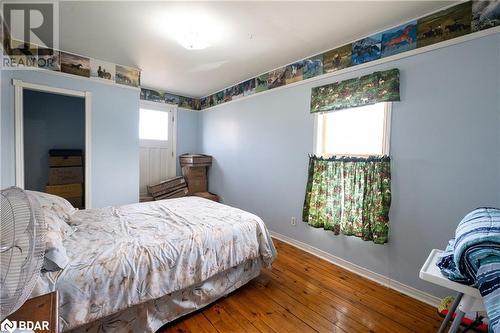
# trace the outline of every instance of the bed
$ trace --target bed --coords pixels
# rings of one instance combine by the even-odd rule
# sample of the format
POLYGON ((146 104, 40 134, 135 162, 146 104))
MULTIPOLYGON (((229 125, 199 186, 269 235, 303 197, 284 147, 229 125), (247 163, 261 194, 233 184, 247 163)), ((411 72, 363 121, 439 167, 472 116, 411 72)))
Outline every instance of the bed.
MULTIPOLYGON (((62 331, 85 332, 154 332, 166 323, 198 309, 239 288, 258 275, 263 266, 270 266, 277 254, 263 220, 250 213, 198 197, 187 197, 139 204, 69 212, 64 217, 70 228, 63 231, 62 249, 68 259, 60 261, 61 268, 43 272, 33 296, 58 289, 59 299, 59 323, 62 331)), ((48 202, 42 205, 48 221, 51 207, 48 202)), ((47 258, 56 258, 59 253, 46 254, 47 258)))

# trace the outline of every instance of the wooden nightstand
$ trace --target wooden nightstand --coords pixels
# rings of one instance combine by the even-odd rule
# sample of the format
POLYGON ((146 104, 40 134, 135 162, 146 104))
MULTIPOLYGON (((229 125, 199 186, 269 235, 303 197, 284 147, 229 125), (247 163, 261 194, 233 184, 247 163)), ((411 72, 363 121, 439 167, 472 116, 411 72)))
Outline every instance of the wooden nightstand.
POLYGON ((58 324, 58 298, 57 291, 29 299, 15 312, 7 317, 10 321, 26 321, 39 322, 46 321, 49 323, 48 330, 35 330, 35 332, 46 333, 59 333, 58 324))

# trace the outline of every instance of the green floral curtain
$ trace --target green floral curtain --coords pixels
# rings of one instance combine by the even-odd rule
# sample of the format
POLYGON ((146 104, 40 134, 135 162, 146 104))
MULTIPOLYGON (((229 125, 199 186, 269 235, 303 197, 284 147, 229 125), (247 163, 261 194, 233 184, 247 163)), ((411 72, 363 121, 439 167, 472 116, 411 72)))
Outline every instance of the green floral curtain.
POLYGON ((372 241, 378 244, 383 244, 388 241, 389 221, 389 211, 391 200, 391 189, 390 158, 386 156, 382 157, 356 158, 343 157, 339 158, 335 157, 327 159, 311 156, 309 160, 309 172, 303 211, 303 221, 314 227, 321 227, 327 230, 332 230, 336 235, 340 234, 356 236, 368 241, 372 241))
POLYGON ((390 101, 400 101, 399 86, 399 69, 392 69, 387 71, 377 72, 364 76, 318 87, 312 88, 311 107, 311 113, 331 111, 390 101))

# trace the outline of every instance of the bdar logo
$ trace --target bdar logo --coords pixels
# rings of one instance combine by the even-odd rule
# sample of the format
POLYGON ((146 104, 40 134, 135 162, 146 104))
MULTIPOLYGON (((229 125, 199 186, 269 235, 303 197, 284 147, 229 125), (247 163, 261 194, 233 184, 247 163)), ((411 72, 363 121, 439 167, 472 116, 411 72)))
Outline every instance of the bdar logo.
POLYGON ((49 331, 49 321, 12 321, 5 319, 0 325, 0 331, 5 332, 12 333, 17 330, 26 331, 35 331, 40 332, 49 331))
POLYGON ((6 331, 10 333, 13 333, 16 329, 16 322, 11 322, 10 320, 6 319, 0 324, 0 330, 4 332, 6 331))

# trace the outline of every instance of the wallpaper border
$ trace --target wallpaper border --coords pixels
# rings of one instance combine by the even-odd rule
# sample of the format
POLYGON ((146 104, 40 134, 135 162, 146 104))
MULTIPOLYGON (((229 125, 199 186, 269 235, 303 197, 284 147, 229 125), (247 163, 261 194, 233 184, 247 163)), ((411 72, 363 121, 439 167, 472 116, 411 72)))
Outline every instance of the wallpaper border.
POLYGON ((201 98, 199 104, 202 111, 222 104, 281 87, 294 85, 302 81, 327 77, 337 72, 345 72, 346 69, 367 67, 366 64, 377 62, 385 58, 395 58, 395 56, 436 45, 481 31, 494 28, 500 26, 500 1, 477 1, 473 0, 460 3, 424 16, 418 19, 410 20, 400 25, 344 45, 270 71, 201 98))

